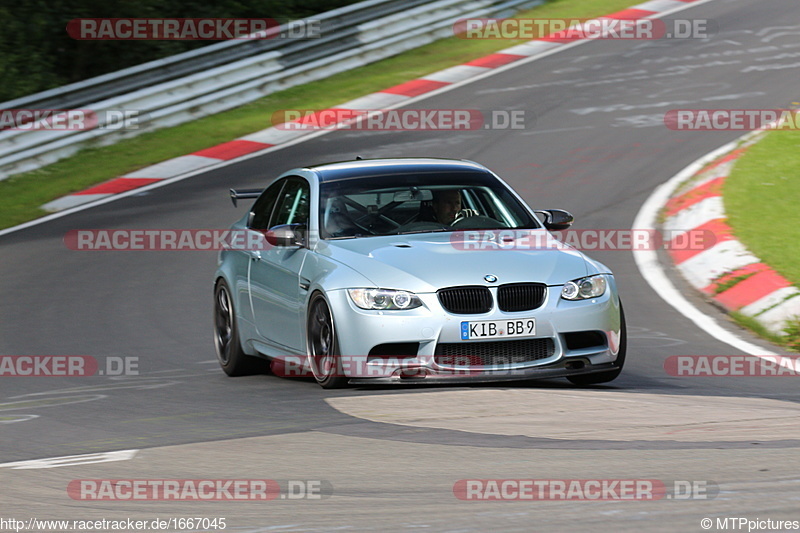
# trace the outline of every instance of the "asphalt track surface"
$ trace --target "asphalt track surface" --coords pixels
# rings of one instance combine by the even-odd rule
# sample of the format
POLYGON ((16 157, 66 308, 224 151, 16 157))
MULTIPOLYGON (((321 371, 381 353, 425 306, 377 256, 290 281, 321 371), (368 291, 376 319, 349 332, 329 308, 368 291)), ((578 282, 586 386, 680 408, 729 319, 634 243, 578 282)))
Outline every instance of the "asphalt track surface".
MULTIPOLYGON (((0 468, 0 517, 68 519, 183 516, 226 517, 229 531, 403 530, 421 528, 432 531, 629 530, 700 531, 703 516, 799 520, 797 471, 800 442, 797 378, 676 378, 664 373, 664 360, 671 355, 719 355, 740 353, 709 336, 659 298, 642 278, 628 250, 592 253, 614 270, 627 312, 630 338, 626 371, 612 384, 581 391, 562 381, 466 387, 366 387, 330 392, 309 381, 263 375, 231 379, 217 367, 211 337, 212 278, 215 252, 77 252, 66 249, 62 237, 72 229, 225 228, 241 214, 226 198, 229 187, 258 187, 288 168, 355 157, 433 156, 472 159, 498 172, 536 208, 564 208, 576 215, 578 229, 628 229, 652 190, 704 154, 740 136, 740 132, 673 132, 662 125, 665 111, 681 108, 783 108, 797 99, 800 46, 800 7, 795 0, 713 0, 667 18, 713 19, 720 31, 712 40, 601 41, 584 44, 412 104, 425 109, 526 110, 530 119, 524 130, 448 132, 337 132, 0 237, 0 354, 138 357, 139 377, 2 378, 0 393, 0 462, 140 448, 133 460, 45 469, 0 468), (254 502, 98 502, 71 500, 65 489, 70 480, 86 478, 323 480, 334 494, 322 500, 254 502), (464 502, 453 496, 453 485, 460 479, 641 479, 713 481, 722 491, 712 500, 642 502, 464 502)), ((674 277, 696 306, 754 343, 780 351, 748 336, 674 277)))

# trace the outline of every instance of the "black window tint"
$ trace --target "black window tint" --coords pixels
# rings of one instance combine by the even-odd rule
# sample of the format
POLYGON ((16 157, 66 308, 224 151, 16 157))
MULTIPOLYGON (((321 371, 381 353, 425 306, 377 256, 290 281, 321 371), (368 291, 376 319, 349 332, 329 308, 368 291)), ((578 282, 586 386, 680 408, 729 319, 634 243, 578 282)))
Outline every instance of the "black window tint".
POLYGON ((270 228, 269 223, 278 195, 286 181, 285 179, 277 182, 268 188, 258 199, 251 210, 254 214, 250 228, 260 230, 265 230, 270 228))
POLYGON ((285 224, 308 224, 309 213, 310 191, 308 183, 304 180, 300 178, 294 178, 289 180, 280 194, 276 209, 270 227, 285 224))

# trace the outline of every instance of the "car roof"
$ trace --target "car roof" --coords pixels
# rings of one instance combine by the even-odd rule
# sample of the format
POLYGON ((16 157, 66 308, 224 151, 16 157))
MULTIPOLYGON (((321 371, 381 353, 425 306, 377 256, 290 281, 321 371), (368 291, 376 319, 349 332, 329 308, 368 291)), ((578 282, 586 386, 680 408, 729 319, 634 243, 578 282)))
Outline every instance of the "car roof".
POLYGON ((319 176, 319 180, 323 182, 362 177, 381 176, 387 176, 410 173, 460 173, 458 174, 473 173, 485 174, 489 173, 488 169, 481 165, 470 161, 432 158, 393 158, 389 159, 366 159, 329 163, 308 167, 307 169, 313 171, 319 176))

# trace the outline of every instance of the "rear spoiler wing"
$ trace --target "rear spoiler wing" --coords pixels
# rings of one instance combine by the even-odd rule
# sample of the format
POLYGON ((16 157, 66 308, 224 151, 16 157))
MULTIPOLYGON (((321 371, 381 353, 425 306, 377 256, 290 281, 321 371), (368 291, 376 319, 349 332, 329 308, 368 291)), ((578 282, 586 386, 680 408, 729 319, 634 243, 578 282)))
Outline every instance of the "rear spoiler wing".
POLYGON ((230 197, 232 202, 235 207, 237 207, 237 201, 240 199, 254 199, 259 197, 265 189, 230 189, 230 197))

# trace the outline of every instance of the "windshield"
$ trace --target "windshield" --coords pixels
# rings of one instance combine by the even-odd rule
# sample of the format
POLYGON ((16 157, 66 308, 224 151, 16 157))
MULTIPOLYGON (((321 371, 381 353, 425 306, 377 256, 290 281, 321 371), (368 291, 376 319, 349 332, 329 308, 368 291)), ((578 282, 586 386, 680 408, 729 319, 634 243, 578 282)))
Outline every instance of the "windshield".
POLYGON ((320 220, 321 237, 327 239, 362 237, 480 229, 529 229, 541 227, 508 189, 488 173, 437 173, 423 174, 415 173, 341 179, 321 183, 320 220))

